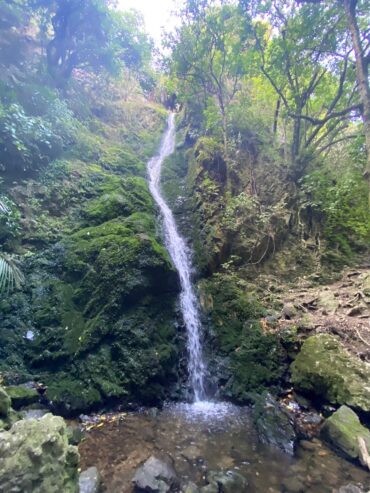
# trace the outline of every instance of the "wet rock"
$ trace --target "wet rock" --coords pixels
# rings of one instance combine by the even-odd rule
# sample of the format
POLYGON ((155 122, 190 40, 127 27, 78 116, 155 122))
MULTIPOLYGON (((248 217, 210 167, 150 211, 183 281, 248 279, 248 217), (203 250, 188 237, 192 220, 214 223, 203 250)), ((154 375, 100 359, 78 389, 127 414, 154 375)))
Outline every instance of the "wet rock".
POLYGON ((276 447, 291 455, 293 454, 297 437, 291 420, 288 414, 278 402, 269 393, 265 392, 256 400, 253 415, 257 430, 261 441, 276 447))
POLYGON ((200 491, 196 484, 192 482, 188 482, 185 486, 182 487, 182 493, 200 493, 200 491))
POLYGON ((83 431, 80 427, 76 426, 68 426, 67 429, 67 434, 68 440, 71 445, 78 445, 82 440, 84 436, 84 432, 83 431))
POLYGON ((318 425, 322 422, 323 418, 318 413, 311 411, 303 416, 302 421, 305 424, 314 425, 318 425))
POLYGON ((199 458, 201 457, 201 451, 196 446, 190 445, 181 452, 181 455, 190 461, 195 461, 199 458))
POLYGON ((317 445, 311 441, 307 440, 302 440, 299 442, 299 446, 303 448, 305 450, 311 451, 315 451, 317 449, 317 445))
POLYGON ((38 402, 40 397, 36 389, 31 387, 27 385, 20 385, 18 386, 12 386, 6 387, 6 391, 11 399, 12 407, 17 410, 30 405, 38 402))
POLYGON ((211 483, 201 488, 200 491, 202 493, 219 493, 219 488, 217 484, 215 483, 211 483))
POLYGON ((177 483, 177 475, 170 459, 168 458, 162 459, 152 456, 136 471, 133 479, 133 483, 137 492, 164 493, 172 491, 177 483))
POLYGON ((309 412, 300 412, 295 414, 294 417, 294 426, 297 434, 299 438, 311 439, 312 438, 319 435, 320 431, 321 424, 324 418, 319 414, 313 411, 309 412))
POLYGON ((0 387, 0 417, 7 417, 9 413, 11 405, 11 400, 4 388, 0 387))
POLYGON ((355 412, 346 406, 341 406, 333 415, 326 420, 322 428, 321 432, 323 439, 327 441, 333 448, 341 452, 346 457, 350 459, 357 459, 360 457, 358 439, 361 436, 365 441, 367 448, 370 449, 370 431, 361 424, 359 419, 355 412))
POLYGON ((283 487, 282 491, 285 493, 304 493, 306 489, 303 478, 299 476, 293 476, 286 478, 283 483, 283 487))
POLYGON ((320 334, 308 338, 304 343, 300 352, 291 366, 293 384, 297 390, 314 395, 335 404, 344 404, 370 412, 370 388, 368 384, 370 377, 370 366, 348 352, 336 337, 326 334, 320 334))
POLYGON ((85 471, 80 474, 79 481, 79 493, 99 493, 101 490, 101 477, 99 472, 96 467, 90 467, 85 471))
POLYGON ((356 485, 352 484, 348 484, 348 485, 343 486, 336 492, 339 493, 365 493, 363 489, 356 485))
POLYGON ((79 457, 77 448, 69 445, 66 435, 66 425, 62 418, 48 414, 40 419, 18 421, 12 426, 11 431, 0 433, 0 491, 7 492, 23 492, 42 493, 60 492, 67 493, 78 493, 78 465, 79 457))
POLYGON ((214 472, 210 471, 207 476, 210 485, 214 485, 217 487, 216 492, 229 493, 233 493, 238 492, 243 493, 247 489, 248 483, 245 477, 235 471, 230 470, 224 473, 222 472, 214 472))
POLYGON ((45 409, 28 409, 21 412, 21 414, 22 418, 26 420, 33 419, 38 419, 42 417, 47 414, 48 414, 49 411, 45 409))

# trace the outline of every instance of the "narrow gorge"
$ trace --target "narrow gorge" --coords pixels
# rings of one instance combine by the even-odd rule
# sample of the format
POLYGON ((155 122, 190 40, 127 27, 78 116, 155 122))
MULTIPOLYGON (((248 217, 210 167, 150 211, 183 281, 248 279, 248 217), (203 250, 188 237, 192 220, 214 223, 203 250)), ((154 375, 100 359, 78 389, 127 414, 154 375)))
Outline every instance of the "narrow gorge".
POLYGON ((124 0, 0 0, 0 493, 365 493, 370 491, 370 259, 369 169, 368 2, 295 0, 270 2, 166 0, 159 2, 124 0))

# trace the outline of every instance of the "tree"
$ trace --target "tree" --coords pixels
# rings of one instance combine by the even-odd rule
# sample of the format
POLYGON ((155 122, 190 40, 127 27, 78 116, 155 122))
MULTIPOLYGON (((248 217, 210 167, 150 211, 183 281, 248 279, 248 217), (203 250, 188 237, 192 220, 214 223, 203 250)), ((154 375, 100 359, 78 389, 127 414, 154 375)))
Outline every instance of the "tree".
POLYGON ((75 68, 96 71, 104 69, 113 74, 118 73, 122 64, 137 71, 150 58, 151 44, 143 30, 143 24, 140 15, 134 12, 123 13, 115 11, 109 8, 110 4, 109 0, 61 0, 57 2, 48 0, 33 0, 34 8, 43 9, 49 16, 53 35, 47 45, 47 63, 49 72, 59 87, 65 86, 75 68))
POLYGON ((345 19, 333 6, 320 9, 314 6, 297 6, 296 2, 282 2, 277 0, 273 2, 269 9, 262 12, 268 20, 257 21, 254 25, 256 46, 261 58, 260 68, 276 92, 278 99, 275 115, 275 129, 279 112, 292 122, 291 152, 292 176, 295 182, 302 176, 309 161, 340 141, 355 137, 347 129, 352 118, 360 112, 360 106, 355 89, 354 76, 351 70, 350 57, 351 50, 348 37, 342 36, 345 19), (283 112, 278 106, 283 105, 283 112))
POLYGON ((217 6, 212 3, 203 2, 199 3, 189 2, 188 7, 183 13, 182 24, 175 37, 170 40, 169 44, 172 49, 172 70, 176 76, 195 96, 201 100, 204 110, 209 104, 209 98, 216 98, 221 124, 225 156, 228 157, 228 108, 240 88, 241 77, 246 73, 248 50, 251 39, 251 33, 248 28, 240 19, 238 8, 232 5, 217 6))
MULTIPOLYGON (((368 1, 348 0, 336 0, 335 4, 339 4, 344 10, 347 22, 347 26, 351 36, 353 49, 355 57, 355 63, 359 97, 362 105, 361 111, 364 128, 364 132, 367 152, 367 164, 364 175, 368 182, 369 192, 369 208, 370 206, 370 97, 369 74, 370 50, 370 44, 368 37, 370 30, 366 21, 369 7, 368 1), (363 29, 361 29, 359 19, 364 18, 363 29)), ((321 4, 323 0, 298 0, 299 3, 310 3, 321 4)))

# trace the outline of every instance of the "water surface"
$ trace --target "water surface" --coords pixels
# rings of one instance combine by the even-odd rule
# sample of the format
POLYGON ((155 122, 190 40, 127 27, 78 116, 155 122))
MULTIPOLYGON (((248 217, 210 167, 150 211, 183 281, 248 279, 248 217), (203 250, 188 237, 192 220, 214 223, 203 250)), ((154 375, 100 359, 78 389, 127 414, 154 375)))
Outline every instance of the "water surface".
POLYGON ((366 489, 370 489, 370 475, 364 470, 339 457, 318 440, 303 443, 298 449, 295 458, 291 457, 273 448, 260 443, 253 425, 249 408, 234 406, 228 403, 197 403, 193 404, 172 404, 164 407, 163 411, 150 410, 139 413, 129 413, 122 422, 91 431, 80 447, 83 468, 96 465, 103 474, 106 493, 132 493, 131 481, 136 468, 152 455, 169 454, 173 459, 176 470, 183 483, 192 480, 199 486, 206 484, 207 471, 223 471, 234 470, 244 475, 249 481, 247 493, 334 493, 340 487, 349 483, 362 483, 366 489))

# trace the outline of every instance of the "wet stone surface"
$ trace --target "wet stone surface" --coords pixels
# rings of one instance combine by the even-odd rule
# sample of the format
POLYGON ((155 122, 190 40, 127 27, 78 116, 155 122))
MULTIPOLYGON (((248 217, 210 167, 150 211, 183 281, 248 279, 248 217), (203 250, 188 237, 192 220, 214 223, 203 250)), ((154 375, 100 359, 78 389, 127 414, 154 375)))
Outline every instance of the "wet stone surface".
POLYGON ((182 489, 177 488, 173 491, 190 491, 196 487, 201 491, 208 491, 212 486, 212 478, 230 474, 241 475, 246 481, 240 480, 237 493, 337 493, 340 488, 348 484, 361 485, 364 491, 370 490, 370 475, 366 470, 356 466, 338 456, 317 439, 303 441, 297 448, 295 456, 290 456, 275 448, 261 443, 254 427, 250 409, 237 407, 230 404, 206 404, 199 405, 175 405, 167 407, 157 413, 147 412, 127 414, 124 418, 86 432, 86 438, 79 446, 83 470, 95 465, 103 476, 103 492, 116 493, 131 493, 133 489, 132 480, 138 468, 151 456, 161 457, 164 453, 171 458, 182 489))

